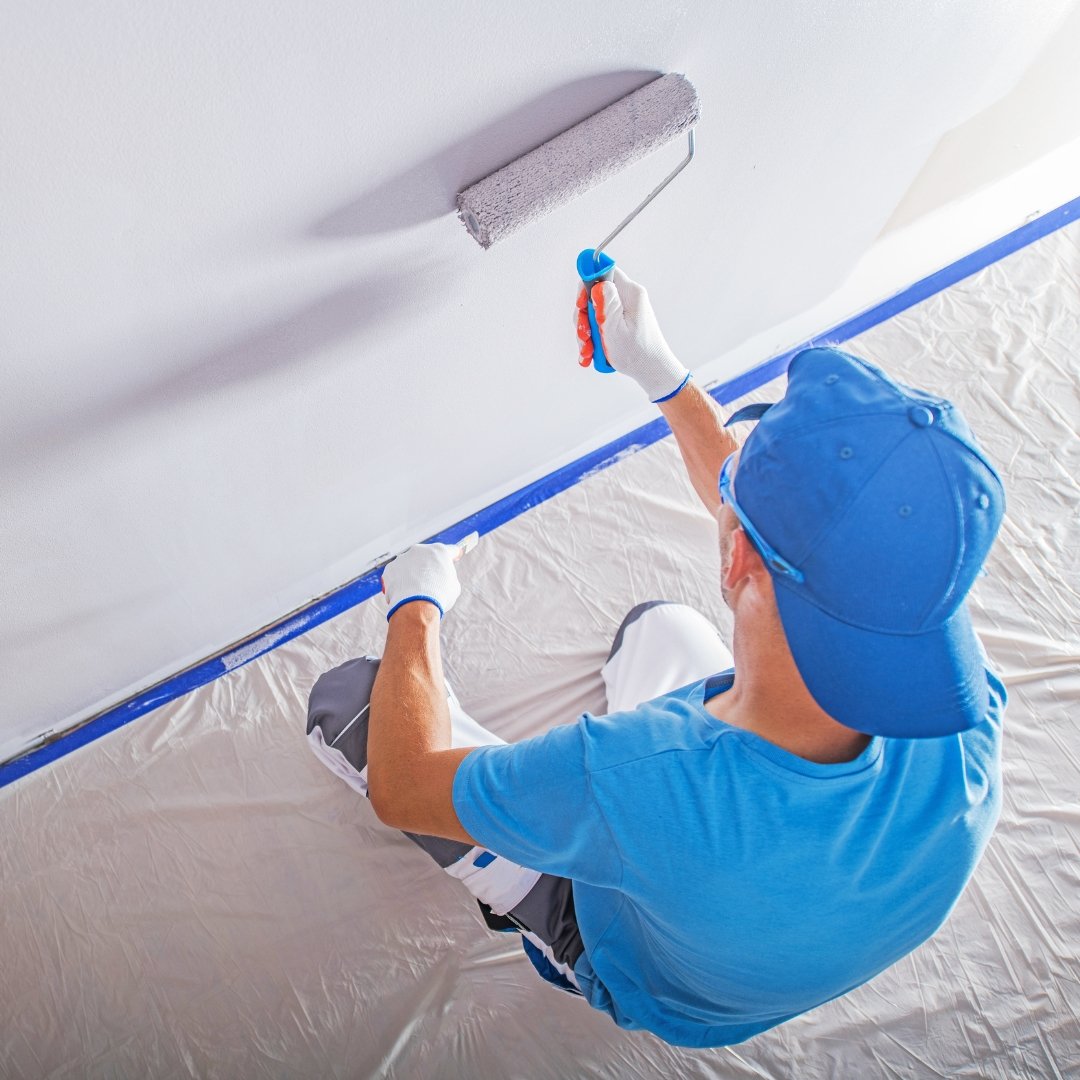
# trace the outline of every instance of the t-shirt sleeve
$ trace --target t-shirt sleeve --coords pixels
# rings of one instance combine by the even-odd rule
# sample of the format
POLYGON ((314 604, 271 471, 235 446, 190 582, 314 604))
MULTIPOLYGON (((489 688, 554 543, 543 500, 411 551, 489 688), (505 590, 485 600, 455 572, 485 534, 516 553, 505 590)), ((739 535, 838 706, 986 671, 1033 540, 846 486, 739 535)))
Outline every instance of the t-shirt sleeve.
POLYGON ((498 855, 533 869, 604 887, 617 887, 621 879, 621 860, 601 808, 594 797, 587 763, 581 723, 558 726, 539 736, 516 743, 476 748, 461 761, 453 783, 453 802, 461 824, 477 842, 498 855))

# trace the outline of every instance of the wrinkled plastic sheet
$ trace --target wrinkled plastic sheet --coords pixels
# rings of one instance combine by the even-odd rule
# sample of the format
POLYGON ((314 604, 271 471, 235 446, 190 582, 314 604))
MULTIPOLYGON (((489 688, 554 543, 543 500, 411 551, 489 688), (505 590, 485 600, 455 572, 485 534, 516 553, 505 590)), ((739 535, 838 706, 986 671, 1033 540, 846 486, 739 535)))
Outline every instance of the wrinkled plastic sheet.
MULTIPOLYGON (((0 981, 0 1073, 5 1077, 568 1077, 1062 1077, 1080 1074, 1080 640, 1080 516, 1080 369, 1080 228, 1074 224, 863 335, 849 346, 905 380, 958 401, 1007 480, 1009 516, 972 603, 976 626, 1009 687, 1004 814, 976 876, 944 928, 926 945, 856 992, 737 1047, 704 1051, 673 1049, 649 1034, 620 1032, 606 1016, 540 981, 514 938, 486 931, 473 900, 405 838, 379 825, 367 803, 315 762, 303 738, 306 694, 321 670, 379 647, 386 629, 380 597, 0 792, 3 977, 0 981)), ((444 626, 446 668, 466 708, 500 735, 514 740, 603 705, 600 667, 622 614, 635 602, 659 598, 693 603, 729 631, 716 586, 718 559, 713 525, 695 502, 670 438, 603 471, 488 536, 461 566, 465 595, 444 626)), ((767 401, 783 391, 776 383, 750 396, 767 401)))

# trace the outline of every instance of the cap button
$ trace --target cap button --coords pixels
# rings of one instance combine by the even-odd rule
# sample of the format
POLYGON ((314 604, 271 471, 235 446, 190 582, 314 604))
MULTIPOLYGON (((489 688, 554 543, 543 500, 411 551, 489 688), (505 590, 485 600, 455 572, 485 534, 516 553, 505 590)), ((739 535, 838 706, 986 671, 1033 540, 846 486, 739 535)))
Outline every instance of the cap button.
POLYGON ((908 413, 910 421, 917 427, 924 428, 932 425, 935 419, 935 415, 932 410, 924 406, 913 406, 908 413))

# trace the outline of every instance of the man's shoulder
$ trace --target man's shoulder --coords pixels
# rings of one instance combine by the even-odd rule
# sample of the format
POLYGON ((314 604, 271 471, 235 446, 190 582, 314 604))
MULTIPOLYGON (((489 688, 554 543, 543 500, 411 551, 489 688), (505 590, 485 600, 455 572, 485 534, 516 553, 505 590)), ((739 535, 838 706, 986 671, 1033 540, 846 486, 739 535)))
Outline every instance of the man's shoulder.
POLYGON ((600 715, 584 714, 580 721, 582 739, 589 768, 592 772, 626 766, 647 760, 696 754, 713 750, 723 731, 701 707, 679 695, 669 695, 643 703, 633 710, 600 715))

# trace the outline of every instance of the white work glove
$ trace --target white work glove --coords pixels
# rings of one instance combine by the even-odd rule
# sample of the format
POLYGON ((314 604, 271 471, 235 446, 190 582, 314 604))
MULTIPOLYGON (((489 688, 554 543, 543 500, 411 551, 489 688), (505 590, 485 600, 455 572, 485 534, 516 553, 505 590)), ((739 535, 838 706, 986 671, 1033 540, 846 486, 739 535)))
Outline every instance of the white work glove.
MULTIPOLYGON (((614 267, 613 280, 593 283, 591 295, 608 363, 619 372, 633 377, 653 402, 663 401, 678 392, 690 377, 690 373, 673 354, 659 327, 645 288, 628 277, 619 267, 614 267)), ((585 285, 579 290, 575 320, 582 366, 592 363, 593 346, 586 305, 585 285)))
POLYGON ((389 606, 387 620, 402 606, 412 601, 423 600, 434 604, 443 616, 453 605, 462 592, 454 563, 477 542, 475 532, 458 544, 422 544, 413 546, 387 564, 382 573, 382 590, 389 606))

